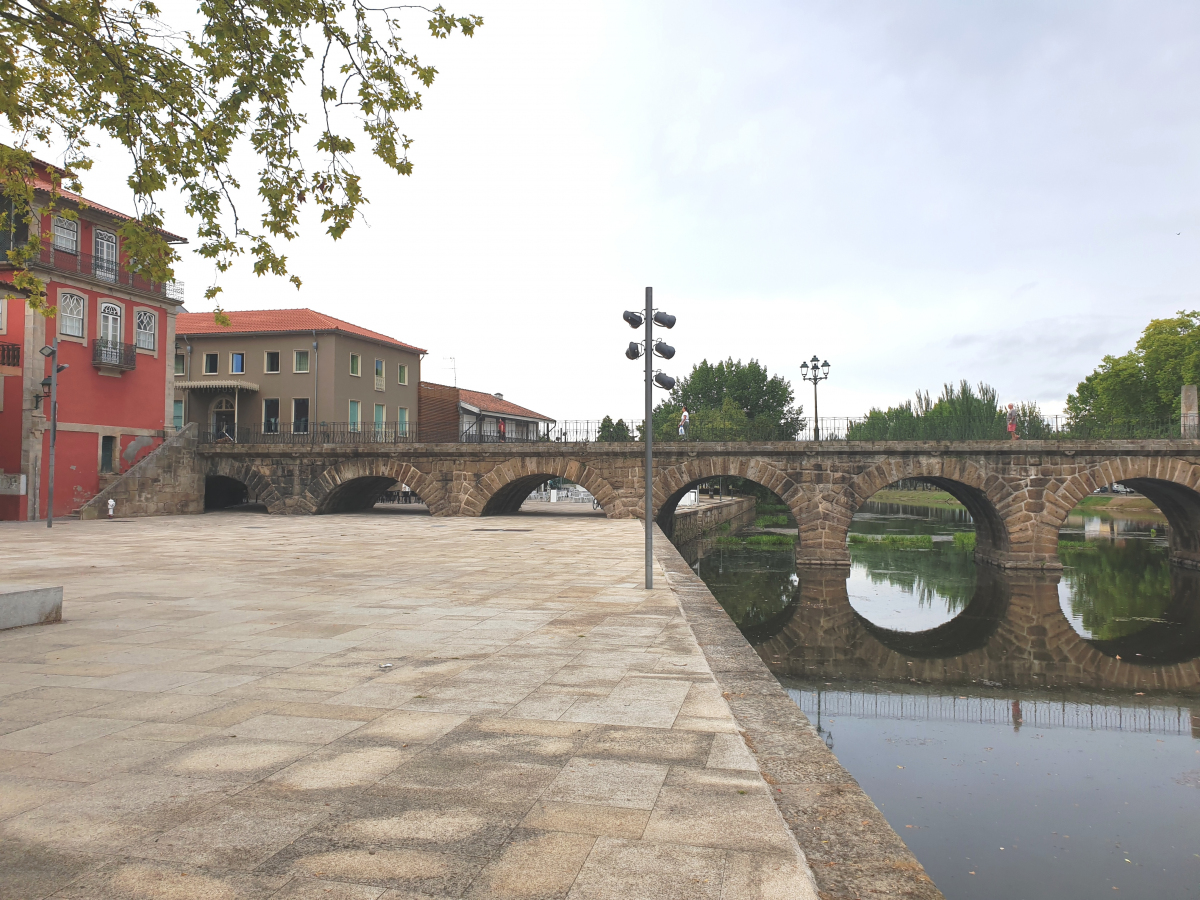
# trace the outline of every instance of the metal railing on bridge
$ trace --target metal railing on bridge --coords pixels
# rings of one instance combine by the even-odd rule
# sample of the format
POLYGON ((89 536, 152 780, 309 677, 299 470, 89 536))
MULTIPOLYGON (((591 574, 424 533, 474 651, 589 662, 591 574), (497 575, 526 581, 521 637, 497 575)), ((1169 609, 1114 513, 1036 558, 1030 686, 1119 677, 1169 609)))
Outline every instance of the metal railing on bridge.
MULTIPOLYGON (((555 423, 532 435, 465 432, 448 441, 444 429, 427 429, 405 424, 338 423, 258 424, 231 426, 200 432, 200 443, 305 444, 399 444, 425 442, 454 442, 468 444, 590 443, 641 442, 642 420, 568 420, 555 423)), ((896 421, 879 415, 862 417, 831 417, 803 423, 798 429, 759 423, 729 424, 692 421, 681 434, 677 421, 655 422, 655 443, 701 442, 888 441, 930 441, 943 442, 1010 440, 1003 418, 912 417, 896 421)), ((1017 434, 1023 440, 1056 441, 1095 440, 1200 439, 1200 428, 1173 420, 1139 419, 1078 420, 1063 416, 1047 416, 1021 421, 1017 434)))

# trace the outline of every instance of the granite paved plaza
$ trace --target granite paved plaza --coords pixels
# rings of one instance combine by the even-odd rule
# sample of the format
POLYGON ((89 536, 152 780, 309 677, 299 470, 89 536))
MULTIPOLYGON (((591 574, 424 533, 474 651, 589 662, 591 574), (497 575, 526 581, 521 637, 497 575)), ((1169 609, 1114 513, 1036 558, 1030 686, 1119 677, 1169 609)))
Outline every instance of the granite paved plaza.
POLYGON ((595 900, 742 900, 816 897, 811 876, 671 589, 643 590, 640 522, 558 516, 458 519, 379 513, 301 518, 226 513, 186 517, 0 526, 0 580, 64 586, 64 622, 0 632, 0 898, 287 898, 291 900, 411 900, 448 897, 595 900))

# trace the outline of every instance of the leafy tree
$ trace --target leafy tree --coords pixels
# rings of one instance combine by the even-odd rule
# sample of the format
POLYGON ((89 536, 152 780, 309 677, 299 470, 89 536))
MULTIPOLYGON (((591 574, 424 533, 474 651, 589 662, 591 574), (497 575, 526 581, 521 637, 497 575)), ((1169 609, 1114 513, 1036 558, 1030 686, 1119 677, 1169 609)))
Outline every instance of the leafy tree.
POLYGON ((605 416, 598 429, 597 442, 628 442, 633 440, 630 430, 624 419, 619 419, 614 423, 610 416, 605 416))
MULTIPOLYGON (((1000 407, 997 389, 984 383, 974 386, 963 379, 958 386, 944 384, 942 394, 933 402, 928 392, 917 391, 915 399, 884 410, 872 408, 864 420, 852 424, 847 431, 847 440, 994 440, 1007 438, 1007 410, 1000 407)), ((1017 412, 1017 432, 1022 438, 1033 439, 1046 436, 1049 432, 1037 404, 1025 402, 1013 405, 1017 412)))
MULTIPOLYGON (((314 203, 331 238, 341 238, 368 200, 352 164, 359 150, 352 129, 360 130, 374 155, 398 174, 411 175, 410 138, 400 131, 396 114, 421 107, 422 95, 409 79, 428 89, 438 72, 404 47, 398 16, 405 6, 371 6, 364 0, 199 0, 199 34, 171 26, 152 0, 5 0, 0 6, 0 113, 19 145, 0 149, 0 181, 8 210, 0 226, 6 230, 34 225, 35 147, 61 147, 74 174, 90 169, 87 149, 98 135, 127 149, 136 218, 122 227, 130 268, 157 282, 171 280, 176 257, 159 231, 163 223, 157 199, 166 189, 183 193, 188 213, 199 220, 200 254, 225 272, 239 254, 250 253, 256 274, 287 275, 287 261, 277 244, 298 234, 300 208, 314 203), (264 209, 256 226, 240 215, 236 201, 249 151, 259 168, 251 178, 264 209), (299 139, 309 119, 292 101, 307 83, 321 109, 311 151, 302 151, 299 139)), ((48 314, 42 283, 27 267, 39 247, 40 228, 32 227, 27 245, 7 252, 17 271, 13 286, 28 293, 29 305, 48 314)), ((429 11, 428 28, 437 39, 458 31, 470 37, 483 22, 479 16, 455 16, 439 6, 429 11)), ((51 172, 51 209, 73 218, 77 211, 60 202, 61 176, 51 172)), ((81 191, 79 175, 67 174, 70 191, 81 191)), ((205 295, 214 300, 221 289, 214 284, 205 295)))
POLYGON ((1080 383, 1066 401, 1067 412, 1074 424, 1101 424, 1117 420, 1163 421, 1177 419, 1180 412, 1180 392, 1183 385, 1200 383, 1200 311, 1179 311, 1175 317, 1151 320, 1132 350, 1120 356, 1107 355, 1096 369, 1080 383))
POLYGON ((691 437, 698 439, 727 439, 752 438, 793 440, 804 424, 802 407, 793 405, 794 395, 790 384, 783 376, 769 374, 765 366, 753 359, 746 363, 730 359, 714 364, 702 359, 689 375, 678 380, 670 395, 655 408, 655 439, 672 439, 677 437, 677 426, 684 405, 689 411, 691 437))

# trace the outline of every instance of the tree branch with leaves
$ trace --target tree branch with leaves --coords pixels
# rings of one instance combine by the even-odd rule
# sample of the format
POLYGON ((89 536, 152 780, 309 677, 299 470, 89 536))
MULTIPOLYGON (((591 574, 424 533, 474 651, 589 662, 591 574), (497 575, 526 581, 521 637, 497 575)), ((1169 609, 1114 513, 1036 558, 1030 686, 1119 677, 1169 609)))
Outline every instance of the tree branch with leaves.
MULTIPOLYGON (((369 201, 353 165, 364 137, 371 154, 400 176, 412 174, 411 138, 400 129, 398 115, 422 107, 422 90, 431 87, 438 71, 404 46, 400 17, 423 10, 431 36, 443 40, 456 31, 470 37, 484 23, 478 15, 455 16, 441 6, 371 5, 361 0, 200 0, 198 34, 169 24, 156 4, 145 0, 7 0, 0 7, 0 114, 14 137, 11 146, 0 148, 0 181, 7 208, 1 228, 29 227, 29 241, 7 252, 15 271, 13 286, 26 294, 30 306, 49 314, 44 285, 29 267, 40 249, 39 214, 78 215, 74 205, 63 202, 60 181, 55 178, 39 208, 33 154, 40 148, 58 148, 67 162, 67 189, 80 194, 94 140, 114 141, 128 152, 135 216, 121 230, 130 269, 155 282, 172 280, 177 254, 165 241, 160 196, 169 189, 184 195, 186 211, 198 221, 199 254, 225 273, 242 254, 252 257, 254 273, 286 277, 299 287, 281 247, 299 234, 301 208, 313 203, 330 238, 341 239, 369 201), (255 224, 240 213, 238 199, 242 186, 233 158, 249 150, 259 165, 254 177, 261 212, 255 224), (310 123, 297 101, 307 89, 305 74, 319 73, 314 100, 323 113, 311 148, 298 146, 297 139, 310 123)), ((214 282, 204 296, 215 302, 222 288, 214 282)))

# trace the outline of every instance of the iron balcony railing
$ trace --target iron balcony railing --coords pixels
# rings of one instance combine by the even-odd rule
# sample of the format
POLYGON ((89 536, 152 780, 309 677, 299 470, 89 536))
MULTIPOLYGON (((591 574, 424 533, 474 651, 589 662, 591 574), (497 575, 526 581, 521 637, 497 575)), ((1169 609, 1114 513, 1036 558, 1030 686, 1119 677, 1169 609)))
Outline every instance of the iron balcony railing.
POLYGON ((134 273, 110 258, 82 251, 73 251, 55 247, 52 239, 45 239, 33 264, 51 268, 60 271, 91 276, 99 280, 182 302, 184 290, 183 282, 154 282, 134 273))
POLYGON ((9 343, 0 343, 0 366, 20 367, 21 363, 21 345, 9 343))
POLYGON ((99 367, 131 370, 136 368, 136 345, 127 343, 100 339, 93 342, 93 365, 99 367))
MULTIPOLYGON (((468 444, 591 443, 641 442, 644 424, 639 420, 598 421, 592 420, 570 420, 543 426, 533 437, 524 432, 522 422, 511 425, 503 439, 495 432, 476 433, 472 430, 448 437, 443 428, 345 423, 243 425, 205 432, 199 437, 204 443, 327 444, 383 444, 429 442, 454 442, 468 444)), ((877 417, 833 417, 820 419, 815 429, 811 420, 797 429, 773 425, 691 422, 680 435, 677 419, 655 422, 655 443, 671 444, 682 442, 835 442, 860 441, 950 442, 1010 440, 1005 421, 942 417, 914 417, 918 421, 886 422, 877 417)), ((1200 439, 1200 427, 1177 420, 1129 419, 1075 420, 1063 416, 1035 417, 1019 424, 1018 433, 1022 440, 1055 441, 1092 440, 1200 439)))

